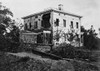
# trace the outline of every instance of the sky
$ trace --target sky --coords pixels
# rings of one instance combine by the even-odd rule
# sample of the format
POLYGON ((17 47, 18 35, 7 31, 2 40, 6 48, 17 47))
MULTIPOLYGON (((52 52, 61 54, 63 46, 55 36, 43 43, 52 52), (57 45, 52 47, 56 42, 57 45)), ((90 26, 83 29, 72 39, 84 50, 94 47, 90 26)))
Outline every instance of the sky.
POLYGON ((39 12, 51 7, 52 8, 57 8, 59 4, 63 4, 63 7, 65 12, 69 12, 83 16, 81 20, 81 24, 87 29, 91 27, 91 25, 93 25, 95 30, 98 31, 98 28, 100 28, 100 0, 0 0, 0 2, 8 8, 10 8, 10 9, 13 13, 15 18, 21 18, 28 15, 33 14, 37 12, 39 12))

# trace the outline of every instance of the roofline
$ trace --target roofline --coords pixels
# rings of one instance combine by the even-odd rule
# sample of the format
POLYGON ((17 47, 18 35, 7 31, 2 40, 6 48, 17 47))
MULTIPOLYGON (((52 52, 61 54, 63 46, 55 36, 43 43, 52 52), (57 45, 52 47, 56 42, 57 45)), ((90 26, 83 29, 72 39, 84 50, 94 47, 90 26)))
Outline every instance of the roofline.
POLYGON ((52 10, 55 12, 62 13, 68 15, 77 17, 82 18, 82 16, 76 14, 65 12, 57 10, 52 10))
POLYGON ((36 13, 23 17, 21 18, 23 19, 31 17, 37 15, 44 13, 54 11, 51 9, 49 10, 47 10, 36 13))
POLYGON ((50 10, 41 11, 43 12, 35 13, 21 18, 24 19, 37 15, 42 14, 48 12, 52 12, 52 11, 65 14, 68 15, 74 16, 77 17, 82 18, 82 16, 71 13, 69 13, 57 10, 53 9, 48 9, 50 10))

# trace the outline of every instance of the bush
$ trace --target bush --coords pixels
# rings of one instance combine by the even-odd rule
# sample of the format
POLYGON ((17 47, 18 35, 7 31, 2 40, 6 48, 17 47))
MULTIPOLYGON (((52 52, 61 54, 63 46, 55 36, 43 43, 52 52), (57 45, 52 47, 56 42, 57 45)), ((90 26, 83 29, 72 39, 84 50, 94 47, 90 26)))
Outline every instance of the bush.
POLYGON ((0 34, 0 51, 11 52, 17 52, 18 48, 19 48, 20 42, 16 42, 11 40, 7 38, 3 35, 0 34))
POLYGON ((64 42, 64 45, 62 44, 55 48, 52 52, 52 53, 65 58, 67 57, 70 58, 75 58, 75 48, 69 44, 65 44, 64 42))
POLYGON ((56 55, 60 56, 64 58, 69 58, 74 59, 74 58, 79 60, 88 61, 96 61, 97 59, 97 57, 93 56, 92 51, 81 48, 82 47, 78 48, 70 45, 71 44, 65 44, 64 42, 64 45, 62 44, 55 48, 51 53, 55 54, 56 55))

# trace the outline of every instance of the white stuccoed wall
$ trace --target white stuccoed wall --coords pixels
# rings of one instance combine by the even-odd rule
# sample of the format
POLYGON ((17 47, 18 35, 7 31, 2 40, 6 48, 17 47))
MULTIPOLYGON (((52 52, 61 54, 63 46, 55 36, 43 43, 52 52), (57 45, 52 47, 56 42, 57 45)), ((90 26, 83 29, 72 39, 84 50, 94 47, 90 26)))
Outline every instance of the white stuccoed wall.
MULTIPOLYGON (((53 12, 53 22, 54 20, 53 25, 53 32, 54 34, 53 33, 53 37, 55 33, 54 32, 55 31, 57 30, 57 25, 55 28, 54 23, 56 20, 57 19, 59 19, 59 23, 58 30, 62 30, 63 32, 68 33, 68 30, 70 30, 70 25, 72 20, 73 22, 73 26, 75 30, 75 33, 76 31, 79 35, 80 31, 80 24, 81 26, 80 22, 81 24, 80 20, 81 21, 78 17, 71 16, 69 15, 65 15, 60 13, 60 16, 59 13, 53 12), (66 21, 66 27, 64 27, 63 23, 63 19, 67 20, 66 21), (76 26, 76 22, 78 22, 79 24, 79 28, 77 30, 76 26)), ((65 41, 64 37, 62 37, 60 38, 58 43, 62 43, 65 42, 65 41)), ((55 43, 56 43, 55 39, 54 42, 55 43)), ((66 42, 67 42, 68 41, 66 41, 66 42)))

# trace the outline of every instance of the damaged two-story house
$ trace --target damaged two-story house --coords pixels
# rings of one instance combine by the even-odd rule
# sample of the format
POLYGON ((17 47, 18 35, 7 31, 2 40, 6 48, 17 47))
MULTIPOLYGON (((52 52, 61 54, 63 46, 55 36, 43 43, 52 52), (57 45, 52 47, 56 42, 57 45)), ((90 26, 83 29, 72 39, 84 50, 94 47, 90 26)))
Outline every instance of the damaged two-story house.
POLYGON ((33 39, 37 41, 35 43, 50 44, 58 45, 64 42, 68 43, 68 37, 67 33, 72 32, 73 34, 76 33, 74 34, 78 33, 77 34, 80 39, 80 33, 81 17, 83 17, 75 14, 64 12, 62 7, 63 7, 61 3, 58 7, 58 9, 48 9, 44 11, 30 15, 23 17, 24 21, 24 30, 29 31, 32 33, 37 33, 34 35, 37 35, 36 39, 33 39))

